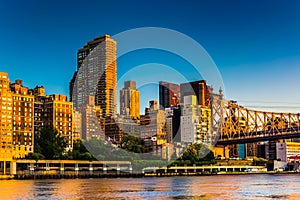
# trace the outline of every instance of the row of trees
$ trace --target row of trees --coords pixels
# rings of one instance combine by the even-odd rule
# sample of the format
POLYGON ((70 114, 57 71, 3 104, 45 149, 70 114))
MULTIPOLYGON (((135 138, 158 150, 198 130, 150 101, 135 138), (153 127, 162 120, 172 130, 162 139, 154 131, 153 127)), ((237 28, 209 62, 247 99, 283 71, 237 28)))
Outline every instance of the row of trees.
MULTIPOLYGON (((132 135, 126 135, 122 138, 121 145, 121 149, 105 141, 94 139, 87 141, 76 140, 73 144, 73 150, 65 151, 67 144, 63 137, 52 127, 42 129, 41 134, 35 136, 34 153, 29 154, 26 158, 31 159, 39 160, 44 159, 64 159, 87 160, 127 160, 142 166, 146 164, 152 165, 150 164, 161 165, 166 165, 165 161, 161 161, 160 155, 152 155, 152 153, 145 154, 145 148, 140 138, 132 135)), ((214 156, 212 151, 204 145, 200 144, 193 144, 187 148, 180 158, 174 158, 174 161, 170 165, 186 165, 198 164, 196 165, 210 164, 214 163, 214 156)))
POLYGON ((86 160, 90 160, 94 159, 90 152, 87 151, 81 140, 74 141, 73 146, 73 150, 71 151, 66 151, 67 144, 64 138, 58 134, 57 130, 51 127, 47 127, 49 128, 44 128, 39 135, 35 135, 34 146, 34 153, 31 153, 25 158, 38 160, 45 159, 53 159, 51 160, 60 159, 67 159, 86 160))

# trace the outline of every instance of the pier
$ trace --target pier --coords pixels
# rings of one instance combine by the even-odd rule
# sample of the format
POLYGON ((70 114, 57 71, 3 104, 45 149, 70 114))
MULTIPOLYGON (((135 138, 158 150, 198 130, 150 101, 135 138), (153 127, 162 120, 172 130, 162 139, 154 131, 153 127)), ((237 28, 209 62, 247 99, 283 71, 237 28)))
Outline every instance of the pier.
POLYGON ((136 176, 132 173, 132 166, 130 161, 94 161, 72 160, 41 160, 37 161, 33 160, 15 160, 7 162, 2 161, 0 167, 0 179, 21 178, 37 178, 41 177, 56 178, 97 177, 119 177, 128 175, 132 175, 136 176))

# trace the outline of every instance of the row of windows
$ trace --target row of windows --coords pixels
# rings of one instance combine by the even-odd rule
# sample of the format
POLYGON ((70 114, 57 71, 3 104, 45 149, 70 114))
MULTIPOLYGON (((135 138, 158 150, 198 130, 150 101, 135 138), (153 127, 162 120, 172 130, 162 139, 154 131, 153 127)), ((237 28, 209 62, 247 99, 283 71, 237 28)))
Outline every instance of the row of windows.
MULTIPOLYGON (((27 102, 29 101, 30 102, 33 102, 33 98, 24 97, 14 96, 14 100, 28 101, 27 102)), ((31 104, 29 103, 30 105, 31 107, 31 104)), ((25 102, 25 104, 26 104, 26 103, 25 102)), ((20 105, 20 104, 19 103, 19 105, 20 105)))

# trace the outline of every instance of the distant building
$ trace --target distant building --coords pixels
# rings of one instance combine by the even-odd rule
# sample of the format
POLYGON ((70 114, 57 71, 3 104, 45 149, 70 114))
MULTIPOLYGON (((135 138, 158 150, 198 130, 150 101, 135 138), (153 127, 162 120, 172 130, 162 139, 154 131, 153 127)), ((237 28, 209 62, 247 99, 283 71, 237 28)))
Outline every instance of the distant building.
POLYGON ((149 109, 150 113, 151 111, 155 111, 159 109, 158 106, 158 102, 156 100, 153 100, 149 101, 149 109))
POLYGON ((102 121, 100 120, 104 120, 102 117, 102 111, 100 107, 95 105, 95 97, 93 96, 89 96, 88 98, 87 96, 86 104, 82 104, 80 108, 79 109, 80 114, 81 112, 82 124, 81 122, 82 130, 82 139, 87 140, 91 139, 92 138, 104 139, 105 138, 104 133, 105 129, 102 125, 102 121))
POLYGON ((22 80, 16 80, 15 83, 10 83, 8 76, 8 73, 0 72, 0 111, 1 115, 0 120, 0 140, 1 144, 0 151, 0 159, 8 161, 14 158, 23 158, 30 153, 32 153, 34 148, 34 97, 28 89, 22 85, 22 80))
POLYGON ((116 41, 112 39, 109 35, 103 35, 105 36, 98 37, 91 41, 86 44, 83 48, 78 50, 77 57, 77 70, 74 75, 70 83, 70 96, 71 100, 74 104, 74 107, 78 110, 82 103, 83 105, 88 97, 89 96, 95 96, 95 105, 100 106, 103 111, 103 117, 112 117, 116 116, 117 110, 117 75, 116 52, 116 41))
MULTIPOLYGON (((10 90, 10 82, 8 77, 8 73, 0 72, 0 100, 1 98, 0 105, 0 111, 1 115, 0 120, 0 141, 1 145, 0 148, 0 157, 1 161, 6 160, 12 160, 13 155, 12 136, 13 125, 12 121, 13 113, 13 99, 12 94, 10 90)), ((4 162, 5 166, 6 162, 4 162)))
POLYGON ((268 145, 268 143, 266 142, 260 142, 262 143, 258 143, 257 146, 257 157, 262 158, 269 160, 268 145))
POLYGON ((300 154, 300 142, 286 142, 286 155, 287 159, 291 159, 290 158, 298 156, 299 158, 300 154))
POLYGON ((207 85, 205 80, 199 80, 201 81, 197 81, 185 83, 180 84, 180 92, 181 102, 182 104, 184 100, 184 96, 196 95, 198 105, 202 106, 207 107, 210 105, 210 87, 208 86, 207 85))
POLYGON ((158 107, 157 101, 153 100, 149 102, 149 106, 151 107, 145 110, 146 112, 144 116, 141 116, 140 125, 140 133, 142 138, 155 136, 157 139, 157 145, 162 145, 160 144, 166 143, 166 119, 165 114, 163 110, 159 110, 158 107))
POLYGON ((245 144, 246 148, 246 157, 249 156, 257 156, 257 145, 259 144, 255 143, 247 143, 245 144))
POLYGON ((167 143, 172 143, 173 141, 173 110, 170 108, 165 108, 166 124, 166 139, 167 143))
POLYGON ((239 158, 244 159, 246 158, 245 144, 238 144, 238 152, 239 158))
POLYGON ((180 86, 177 84, 172 83, 168 82, 160 81, 159 84, 159 104, 161 109, 173 107, 177 107, 179 105, 180 101, 180 86))
POLYGON ((118 115, 117 120, 117 124, 120 129, 121 129, 124 134, 133 135, 141 138, 140 133, 140 129, 139 120, 133 120, 130 116, 124 115, 118 115))
POLYGON ((173 134, 172 137, 173 142, 180 142, 181 134, 180 123, 182 122, 180 121, 181 115, 181 107, 179 106, 180 107, 176 107, 172 109, 173 113, 172 120, 172 130, 173 134))
POLYGON ((120 114, 123 115, 127 115, 131 117, 133 119, 139 119, 140 117, 140 93, 136 88, 136 82, 132 81, 126 81, 124 84, 124 88, 120 90, 120 114))
POLYGON ((166 143, 162 145, 162 159, 165 160, 169 161, 171 160, 173 155, 175 154, 175 150, 174 145, 169 143, 166 143))
POLYGON ((31 92, 27 88, 22 86, 22 80, 16 80, 15 83, 10 83, 10 88, 12 93, 13 101, 13 119, 12 117, 13 125, 13 129, 12 140, 14 152, 14 158, 23 158, 28 154, 33 152, 34 142, 34 97, 31 92))
POLYGON ((276 145, 276 160, 284 162, 288 161, 287 160, 286 144, 285 142, 277 142, 276 145))
POLYGON ((196 96, 192 95, 184 97, 184 101, 182 105, 182 109, 180 121, 180 128, 181 142, 192 144, 195 143, 204 143, 208 145, 212 144, 211 143, 210 132, 210 122, 211 124, 210 115, 210 109, 205 107, 202 107, 197 104, 197 101, 196 96))
POLYGON ((105 137, 112 142, 116 144, 121 144, 122 138, 124 134, 122 130, 119 126, 116 120, 115 119, 107 118, 105 120, 105 137))
POLYGON ((268 148, 269 160, 277 160, 276 149, 276 141, 269 141, 268 144, 268 148))
POLYGON ((73 111, 73 140, 75 141, 81 139, 82 139, 82 113, 78 111, 74 110, 73 111))
POLYGON ((67 96, 62 95, 58 94, 54 94, 49 96, 45 96, 44 87, 37 87, 32 90, 35 97, 34 108, 34 129, 36 135, 40 135, 43 128, 50 127, 54 127, 58 132, 64 138, 67 143, 66 151, 73 148, 73 103, 68 101, 67 96))

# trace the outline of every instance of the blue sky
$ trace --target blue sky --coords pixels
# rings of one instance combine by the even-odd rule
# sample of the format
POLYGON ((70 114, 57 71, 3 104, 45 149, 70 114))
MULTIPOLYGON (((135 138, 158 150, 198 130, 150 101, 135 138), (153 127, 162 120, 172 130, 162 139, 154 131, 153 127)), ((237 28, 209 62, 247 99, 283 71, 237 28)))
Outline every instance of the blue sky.
MULTIPOLYGON (((127 1, 42 1, 34 0, 22 1, 13 0, 11 1, 2 1, 0 9, 0 43, 1 47, 0 62, 0 71, 8 72, 11 80, 23 79, 25 87, 33 87, 40 85, 44 85, 48 94, 55 93, 62 93, 68 95, 68 84, 76 68, 76 53, 85 43, 97 36, 107 34, 114 35, 130 29, 142 27, 162 27, 178 31, 192 38, 204 47, 216 64, 222 76, 225 86, 227 99, 234 99, 246 106, 255 106, 260 109, 290 112, 300 112, 300 95, 299 91, 300 81, 300 1, 260 1, 256 0, 250 1, 215 0, 205 1, 198 0, 182 1, 137 1, 133 0, 127 1)), ((120 73, 130 67, 150 63, 156 63, 173 67, 181 65, 184 67, 190 65, 182 59, 162 51, 147 50, 133 52, 118 59, 118 66, 120 73)), ((146 94, 141 91, 143 106, 147 105, 146 100, 157 99, 157 93, 154 87, 145 86, 150 92, 146 94)))

